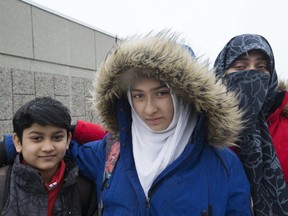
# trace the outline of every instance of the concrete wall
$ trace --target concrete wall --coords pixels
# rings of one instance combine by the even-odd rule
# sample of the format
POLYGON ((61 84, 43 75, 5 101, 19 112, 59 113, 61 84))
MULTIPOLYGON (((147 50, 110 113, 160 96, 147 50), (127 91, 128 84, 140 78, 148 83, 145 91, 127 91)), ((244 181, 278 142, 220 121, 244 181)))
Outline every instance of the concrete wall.
POLYGON ((0 0, 0 139, 3 134, 12 132, 12 119, 15 112, 22 104, 36 97, 43 96, 50 96, 59 100, 70 108, 74 123, 79 119, 97 122, 97 118, 91 109, 89 90, 93 79, 99 65, 116 41, 115 37, 111 35, 89 27, 42 8, 27 1, 13 0, 0 0))

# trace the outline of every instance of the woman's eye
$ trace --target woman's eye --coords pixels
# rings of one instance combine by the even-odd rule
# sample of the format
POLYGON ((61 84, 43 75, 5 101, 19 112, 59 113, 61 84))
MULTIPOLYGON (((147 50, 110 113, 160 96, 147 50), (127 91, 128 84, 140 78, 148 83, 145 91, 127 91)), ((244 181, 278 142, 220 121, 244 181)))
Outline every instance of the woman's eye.
POLYGON ((265 65, 261 65, 257 67, 258 69, 268 71, 268 67, 265 65))
POLYGON ((238 65, 234 66, 234 68, 240 70, 244 70, 245 68, 245 66, 243 65, 238 65))

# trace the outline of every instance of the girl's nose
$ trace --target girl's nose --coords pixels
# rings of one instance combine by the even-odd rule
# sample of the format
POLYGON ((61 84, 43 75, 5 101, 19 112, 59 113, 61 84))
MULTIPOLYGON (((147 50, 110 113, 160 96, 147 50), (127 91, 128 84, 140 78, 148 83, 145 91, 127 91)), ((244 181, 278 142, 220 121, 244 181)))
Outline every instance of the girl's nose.
POLYGON ((152 98, 148 98, 146 103, 145 106, 145 110, 144 108, 145 113, 149 114, 150 115, 156 112, 157 111, 157 107, 153 99, 152 98))

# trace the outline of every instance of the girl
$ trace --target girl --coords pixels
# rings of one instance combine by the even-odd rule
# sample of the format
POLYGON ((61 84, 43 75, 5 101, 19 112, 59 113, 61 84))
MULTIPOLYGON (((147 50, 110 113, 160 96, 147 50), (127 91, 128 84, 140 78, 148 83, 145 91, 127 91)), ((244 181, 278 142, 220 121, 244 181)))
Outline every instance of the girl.
POLYGON ((227 146, 233 145, 242 129, 241 112, 238 108, 238 103, 233 93, 227 93, 225 86, 217 82, 213 74, 207 67, 199 63, 197 59, 191 57, 191 53, 188 49, 177 42, 177 37, 166 34, 159 34, 127 39, 119 43, 111 51, 97 73, 94 83, 93 98, 95 108, 103 120, 102 124, 110 133, 102 140, 80 145, 74 141, 70 144, 70 152, 77 162, 82 173, 96 182, 98 195, 100 214, 133 216, 148 215, 250 215, 249 183, 239 159, 227 146), (105 147, 112 139, 114 143, 105 166, 105 147))

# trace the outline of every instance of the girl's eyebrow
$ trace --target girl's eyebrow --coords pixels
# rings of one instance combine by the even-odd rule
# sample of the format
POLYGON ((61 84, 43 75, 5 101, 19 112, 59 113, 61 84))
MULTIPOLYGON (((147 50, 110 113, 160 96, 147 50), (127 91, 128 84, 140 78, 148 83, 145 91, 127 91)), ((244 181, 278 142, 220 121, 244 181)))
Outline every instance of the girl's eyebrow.
POLYGON ((153 89, 154 90, 158 90, 162 88, 168 88, 166 84, 163 84, 153 89))
MULTIPOLYGON (((163 84, 159 86, 152 89, 154 91, 158 90, 162 88, 168 88, 166 84, 163 84)), ((135 88, 133 88, 132 90, 131 88, 131 93, 133 91, 142 92, 143 90, 135 88)))

